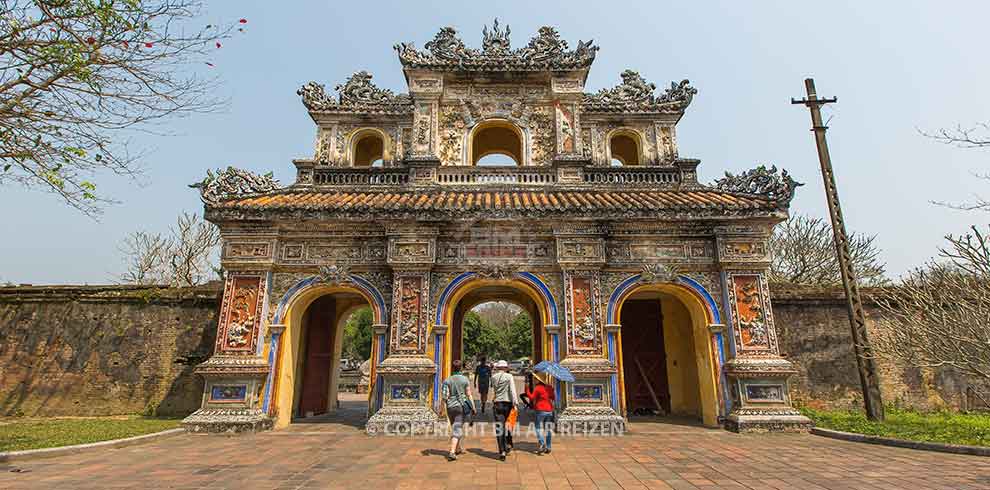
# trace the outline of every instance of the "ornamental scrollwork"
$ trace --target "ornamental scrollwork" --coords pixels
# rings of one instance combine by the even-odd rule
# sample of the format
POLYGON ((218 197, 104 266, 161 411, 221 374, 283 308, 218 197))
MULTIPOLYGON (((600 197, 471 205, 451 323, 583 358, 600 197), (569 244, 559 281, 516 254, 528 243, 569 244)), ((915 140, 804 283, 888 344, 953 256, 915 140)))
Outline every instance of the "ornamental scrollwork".
POLYGON ((203 203, 215 204, 225 199, 249 194, 264 193, 275 191, 281 188, 279 182, 274 179, 271 172, 261 175, 229 166, 224 170, 207 170, 207 175, 202 181, 189 185, 189 187, 199 189, 203 203))
POLYGON ((640 275, 640 281, 647 283, 670 283, 678 281, 678 271, 673 267, 659 263, 652 263, 643 265, 640 275))
POLYGON ((803 184, 792 179, 786 170, 779 171, 774 165, 768 169, 763 164, 758 167, 744 172, 738 175, 726 172, 724 177, 715 181, 714 186, 718 189, 725 191, 762 196, 780 204, 788 204, 794 196, 795 189, 803 184))
POLYGON ((364 109, 376 109, 388 111, 407 112, 411 109, 411 98, 406 94, 394 94, 391 90, 379 88, 371 81, 373 76, 366 71, 360 71, 355 73, 342 84, 336 86, 337 95, 336 99, 327 94, 324 86, 312 81, 300 88, 296 93, 302 97, 303 104, 311 111, 339 111, 343 110, 358 111, 364 109))
POLYGON ((350 275, 351 274, 348 266, 341 264, 329 264, 319 267, 318 276, 321 281, 328 284, 339 284, 351 281, 350 275))
POLYGON ((636 71, 627 69, 620 74, 623 83, 608 89, 602 89, 593 94, 585 94, 583 105, 586 110, 595 111, 641 111, 665 113, 682 113, 690 104, 697 91, 686 79, 679 82, 672 82, 670 87, 662 94, 658 96, 653 95, 657 85, 648 82, 636 71))
POLYGON ((536 37, 532 38, 524 48, 512 50, 509 38, 510 30, 507 25, 503 30, 496 20, 492 28, 483 27, 482 50, 467 48, 453 27, 444 27, 424 46, 425 51, 418 51, 412 43, 401 43, 394 46, 403 65, 412 68, 451 68, 463 71, 486 71, 519 70, 527 71, 580 69, 590 67, 599 48, 590 41, 579 41, 576 50, 569 50, 568 46, 553 27, 545 26, 540 28, 536 37))

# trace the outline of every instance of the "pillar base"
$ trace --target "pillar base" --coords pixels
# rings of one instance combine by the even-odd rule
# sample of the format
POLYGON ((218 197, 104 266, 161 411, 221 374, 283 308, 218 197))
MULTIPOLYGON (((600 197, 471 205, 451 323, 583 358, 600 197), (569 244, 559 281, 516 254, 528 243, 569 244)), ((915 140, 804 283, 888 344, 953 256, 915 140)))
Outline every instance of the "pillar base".
POLYGON ((810 419, 802 415, 796 410, 792 409, 770 410, 744 410, 733 411, 725 420, 725 429, 734 432, 805 432, 811 429, 812 423, 810 419))
POLYGON ((366 424, 366 432, 370 435, 415 435, 435 433, 440 419, 437 413, 430 408, 429 397, 437 367, 432 360, 422 355, 392 355, 380 364, 377 373, 382 376, 383 390, 383 406, 371 416, 366 424))
POLYGON ((564 409, 558 417, 557 423, 558 431, 563 434, 585 434, 622 435, 625 431, 625 419, 610 407, 597 406, 593 407, 579 407, 569 406, 564 409))
POLYGON ((182 421, 182 425, 187 431, 197 433, 238 433, 247 432, 252 433, 273 429, 274 420, 259 410, 255 409, 211 409, 203 408, 193 413, 182 421))

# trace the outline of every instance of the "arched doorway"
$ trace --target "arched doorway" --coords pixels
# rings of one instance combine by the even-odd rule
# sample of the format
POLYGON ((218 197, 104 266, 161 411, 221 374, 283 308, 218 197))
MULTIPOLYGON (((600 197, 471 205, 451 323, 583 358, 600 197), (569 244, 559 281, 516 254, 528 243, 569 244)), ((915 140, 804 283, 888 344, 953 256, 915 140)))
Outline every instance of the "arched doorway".
POLYGON ((525 135, 519 127, 507 120, 499 119, 491 119, 480 123, 470 132, 466 147, 468 151, 467 161, 470 165, 483 166, 525 165, 525 135))
POLYGON ((469 271, 454 278, 441 293, 437 306, 435 324, 447 332, 442 341, 434 347, 434 360, 440 368, 434 380, 433 406, 439 407, 439 384, 451 371, 451 364, 454 359, 469 360, 464 358, 464 330, 463 326, 465 315, 477 306, 500 301, 515 305, 529 317, 532 327, 532 334, 530 362, 535 363, 545 359, 558 361, 560 352, 556 333, 552 333, 558 325, 557 304, 545 283, 536 275, 526 272, 503 275, 499 278, 486 277, 469 271))
MULTIPOLYGON (((368 307, 372 323, 372 330, 386 324, 384 299, 376 289, 358 276, 350 275, 350 280, 329 285, 316 276, 301 281, 291 288, 280 301, 273 319, 273 326, 284 329, 266 350, 272 366, 264 394, 266 411, 275 419, 275 428, 284 428, 293 421, 337 412, 338 388, 340 384, 342 352, 346 335, 347 322, 368 307)), ((368 389, 362 398, 361 418, 366 418, 376 398, 380 398, 375 370, 382 354, 381 336, 376 339, 373 334, 369 350, 371 370, 368 389)))
POLYGON ((722 404, 719 390, 721 340, 714 337, 708 326, 719 323, 717 310, 692 288, 678 283, 634 283, 616 291, 610 301, 609 321, 620 324, 618 343, 618 374, 623 396, 619 403, 623 415, 662 414, 696 419, 711 427, 718 426, 722 404))

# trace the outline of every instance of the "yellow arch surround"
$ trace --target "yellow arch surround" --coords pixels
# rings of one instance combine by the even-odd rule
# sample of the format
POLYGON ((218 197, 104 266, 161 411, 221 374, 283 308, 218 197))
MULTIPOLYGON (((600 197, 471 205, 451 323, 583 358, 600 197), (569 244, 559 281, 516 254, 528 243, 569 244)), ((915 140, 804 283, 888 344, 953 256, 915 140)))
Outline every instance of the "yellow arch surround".
MULTIPOLYGON (((635 294, 643 292, 654 292, 668 295, 680 302, 686 309, 690 317, 694 348, 694 358, 697 370, 700 406, 703 424, 710 427, 718 427, 719 405, 717 364, 708 326, 712 321, 708 316, 708 310, 702 300, 687 288, 676 284, 664 283, 640 285, 625 294, 617 310, 615 318, 621 319, 622 309, 626 300, 635 294)), ((622 333, 620 328, 617 341, 619 386, 622 392, 621 401, 623 412, 626 406, 626 397, 623 372, 622 333)))
POLYGON ((606 139, 607 158, 610 165, 613 158, 617 159, 621 162, 623 166, 637 166, 642 164, 643 160, 643 144, 641 135, 636 131, 630 128, 618 128, 609 132, 606 139), (631 162, 627 161, 628 157, 613 154, 612 145, 613 139, 619 137, 625 137, 631 139, 635 146, 635 161, 631 162))
MULTIPOLYGON (((285 329, 280 341, 279 357, 276 362, 273 393, 272 398, 275 404, 275 428, 284 428, 290 424, 300 388, 301 374, 297 372, 303 355, 302 346, 304 316, 310 305, 317 299, 324 296, 343 293, 359 295, 370 306, 374 304, 372 298, 358 288, 336 285, 322 285, 307 288, 293 299, 283 318, 285 329)), ((340 329, 342 325, 338 318, 333 328, 340 329)), ((335 333, 335 345, 340 337, 335 333)), ((354 308, 348 308, 343 317, 354 308)), ((374 389, 369 389, 369 394, 374 393, 374 389)))
MULTIPOLYGON (((501 154, 513 158, 518 166, 526 165, 525 157, 526 153, 525 135, 518 126, 505 119, 488 119, 476 125, 469 134, 466 145, 467 153, 466 165, 475 166, 482 157, 493 154, 501 154), (495 136, 508 137, 504 129, 515 135, 517 141, 511 145, 518 143, 518 148, 503 148, 496 144, 476 149, 476 137, 487 130, 494 130, 500 134, 495 136)), ((497 142, 502 143, 507 147, 510 142, 497 142)))
POLYGON ((391 155, 390 150, 391 146, 391 140, 386 133, 377 128, 366 127, 360 128, 353 133, 350 139, 350 149, 349 153, 351 165, 363 167, 371 166, 375 159, 369 157, 367 162, 358 163, 362 156, 360 153, 362 141, 372 138, 376 138, 380 140, 381 144, 381 158, 383 162, 391 161, 391 155))
MULTIPOLYGON (((443 313, 442 318, 449 328, 453 328, 450 324, 454 316, 454 311, 465 296, 479 289, 493 286, 497 287, 510 288, 527 296, 536 306, 540 321, 543 328, 540 329, 542 352, 543 359, 551 359, 550 338, 545 328, 550 323, 550 316, 542 297, 533 287, 518 279, 500 280, 475 278, 469 281, 459 287, 451 296, 443 313)), ((452 335, 448 333, 444 338, 441 380, 450 375, 449 365, 452 354, 452 335)), ((474 306, 481 304, 486 301, 477 301, 474 306)), ((527 308, 523 307, 523 310, 528 312, 527 308)))

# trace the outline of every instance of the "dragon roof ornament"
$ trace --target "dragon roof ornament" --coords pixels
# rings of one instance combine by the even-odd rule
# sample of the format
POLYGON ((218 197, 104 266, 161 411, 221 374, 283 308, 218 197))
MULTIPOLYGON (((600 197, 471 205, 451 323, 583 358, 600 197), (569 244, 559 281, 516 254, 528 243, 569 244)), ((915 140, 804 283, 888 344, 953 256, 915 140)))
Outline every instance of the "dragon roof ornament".
POLYGON ((758 167, 744 172, 738 175, 726 172, 724 177, 713 182, 715 188, 725 191, 764 197, 779 204, 786 205, 792 200, 796 187, 804 185, 791 178, 786 169, 779 172, 776 166, 772 166, 768 169, 763 164, 758 167))
POLYGON ((355 73, 342 84, 336 86, 337 98, 335 99, 326 93, 324 85, 312 81, 300 88, 296 93, 302 97, 303 104, 311 111, 316 112, 370 112, 403 113, 412 112, 412 99, 406 94, 394 94, 391 90, 379 88, 370 81, 374 77, 366 71, 360 71, 355 73))
POLYGON ((394 46, 404 67, 459 71, 525 71, 572 70, 588 68, 594 61, 598 47, 593 45, 593 41, 579 41, 576 49, 570 50, 566 41, 562 40, 554 27, 542 26, 525 47, 513 50, 509 41, 510 28, 506 25, 503 31, 496 19, 492 28, 483 27, 482 50, 468 48, 460 38, 453 27, 444 27, 424 46, 425 51, 418 51, 412 43, 401 43, 394 46))
POLYGON ((267 193, 281 189, 280 183, 274 179, 271 172, 261 175, 229 166, 225 170, 219 169, 215 171, 207 169, 207 175, 202 181, 189 185, 189 187, 199 189, 202 202, 209 204, 216 204, 226 199, 252 194, 267 193))
POLYGON ((647 82, 637 71, 627 69, 620 74, 623 83, 609 89, 602 89, 597 93, 585 95, 582 105, 585 110, 599 112, 637 112, 682 113, 690 105, 697 90, 690 86, 689 80, 683 80, 679 83, 675 82, 659 96, 654 96, 655 84, 647 82))

